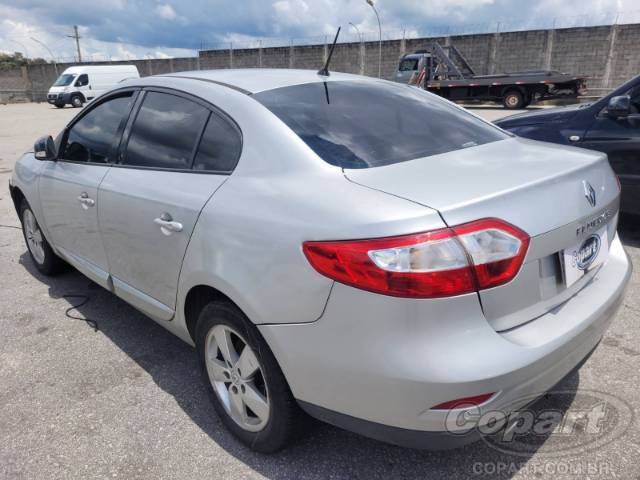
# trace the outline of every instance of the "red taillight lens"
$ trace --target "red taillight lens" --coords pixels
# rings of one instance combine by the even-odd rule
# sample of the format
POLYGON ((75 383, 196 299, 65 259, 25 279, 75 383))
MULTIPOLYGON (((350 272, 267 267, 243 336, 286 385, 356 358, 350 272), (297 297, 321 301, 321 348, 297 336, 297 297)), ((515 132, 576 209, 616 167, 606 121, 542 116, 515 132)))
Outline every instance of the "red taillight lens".
POLYGON ((529 236, 521 230, 506 222, 496 219, 485 219, 452 228, 468 253, 473 263, 475 274, 479 289, 483 289, 497 286, 507 283, 513 279, 518 272, 523 262, 529 243, 529 236))
POLYGON ((495 219, 487 219, 451 228, 404 236, 365 240, 320 242, 304 242, 303 250, 311 265, 320 273, 339 282, 366 290, 393 296, 416 298, 434 298, 458 295, 506 283, 516 275, 521 265, 530 240, 525 233, 509 224, 495 219))

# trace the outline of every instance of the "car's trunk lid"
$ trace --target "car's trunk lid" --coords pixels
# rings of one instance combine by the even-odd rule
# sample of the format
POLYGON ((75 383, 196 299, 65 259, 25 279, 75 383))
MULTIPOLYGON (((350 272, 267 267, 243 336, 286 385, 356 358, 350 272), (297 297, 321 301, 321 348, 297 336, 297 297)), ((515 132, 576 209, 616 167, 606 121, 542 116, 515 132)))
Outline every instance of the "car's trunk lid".
POLYGON ((438 210, 446 223, 451 226, 489 217, 502 219, 524 230, 532 239, 524 264, 517 277, 509 284, 482 291, 480 297, 486 317, 497 330, 504 330, 533 319, 556 306, 584 284, 586 278, 566 288, 560 258, 561 252, 595 231, 595 226, 580 230, 585 225, 604 214, 609 228, 609 243, 614 237, 620 190, 605 154, 513 138, 458 151, 371 169, 345 170, 346 177, 352 181, 438 210), (593 207, 585 196, 585 181, 594 188, 597 203, 593 207))

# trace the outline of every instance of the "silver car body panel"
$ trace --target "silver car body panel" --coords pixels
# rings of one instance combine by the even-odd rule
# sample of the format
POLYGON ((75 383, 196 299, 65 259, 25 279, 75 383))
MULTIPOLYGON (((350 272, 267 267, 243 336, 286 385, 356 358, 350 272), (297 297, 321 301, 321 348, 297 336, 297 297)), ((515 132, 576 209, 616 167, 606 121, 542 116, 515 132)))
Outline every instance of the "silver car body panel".
MULTIPOLYGON (((166 308, 168 312, 173 312, 175 307, 177 286, 183 259, 193 230, 202 209, 213 193, 229 177, 225 175, 214 175, 129 168, 112 167, 100 186, 98 213, 102 237, 109 260, 109 270, 113 278, 133 289, 129 293, 139 292, 138 299, 143 306, 148 303, 144 299, 154 299, 166 308), (163 230, 154 220, 163 216, 181 224, 182 230, 178 232, 163 230)), ((174 315, 165 315, 161 318, 168 320, 174 315)), ((151 303, 149 307, 156 311, 155 303, 151 303)))
POLYGON ((601 153, 518 138, 509 139, 447 153, 376 168, 345 171, 346 176, 354 182, 396 195, 438 210, 449 225, 456 225, 486 217, 496 217, 516 225, 533 237, 553 230, 594 212, 584 195, 582 181, 587 179, 597 190, 598 205, 606 205, 619 195, 619 189, 605 154, 601 153), (557 207, 561 198, 562 208, 557 207))
MULTIPOLYGON (((383 80, 333 73, 327 79, 305 70, 251 70, 191 72, 125 81, 120 86, 156 86, 187 92, 215 105, 234 119, 242 131, 243 151, 235 171, 229 176, 112 167, 100 185, 95 205, 108 265, 107 287, 184 340, 193 344, 184 314, 186 297, 195 286, 211 286, 230 298, 258 328, 276 356, 296 398, 337 412, 390 426, 427 431, 442 430, 442 414, 429 409, 439 402, 495 391, 490 407, 503 405, 520 396, 549 389, 597 344, 622 298, 632 268, 615 233, 619 195, 614 175, 601 154, 517 139, 509 139, 436 156, 372 169, 343 171, 319 158, 294 132, 249 94, 265 90, 317 81, 379 82, 383 80), (302 252, 303 241, 385 237, 426 231, 488 217, 499 217, 525 230, 532 238, 524 265, 513 282, 481 292, 440 299, 406 299, 375 294, 334 282, 313 269, 302 252), (562 249, 581 238, 578 228, 605 210, 614 212, 607 218, 611 242, 609 260, 568 289, 561 289, 549 263, 562 249), (185 228, 180 234, 164 235, 153 221, 166 207, 185 228), (597 190, 598 206, 590 207, 581 190, 585 179, 597 190)), ((40 171, 53 162, 40 162, 27 153, 17 164, 11 182, 26 195, 48 239, 63 218, 52 221, 42 209, 37 185, 40 171)), ((77 251, 72 240, 64 239, 69 248, 52 246, 67 259, 86 255, 93 266, 101 264, 100 252, 77 251)), ((65 198, 53 198, 55 202, 72 204, 79 186, 73 185, 65 198)), ((89 222, 81 234, 98 232, 89 222)), ((90 276, 101 273, 78 267, 90 276)), ((80 230, 78 218, 69 219, 80 230)), ((70 207, 68 216, 79 215, 70 207)))
POLYGON ((41 170, 45 167, 46 163, 38 160, 34 157, 33 152, 28 152, 21 156, 16 163, 10 181, 10 185, 19 188, 29 203, 38 223, 46 238, 51 238, 51 235, 46 225, 42 211, 38 186, 41 170))
MULTIPOLYGON (((326 77, 319 76, 316 71, 293 69, 261 69, 256 76, 256 69, 221 69, 209 71, 188 71, 162 75, 164 77, 198 79, 226 84, 235 89, 239 89, 249 93, 254 93, 294 85, 324 81, 330 82, 335 81, 382 81, 368 77, 337 72, 331 72, 330 76, 326 77)), ((155 79, 160 77, 152 77, 155 79)))
POLYGON ((380 424, 414 430, 444 431, 447 411, 430 410, 433 406, 445 401, 493 392, 498 393, 482 407, 481 413, 506 406, 517 408, 516 400, 545 392, 558 382, 596 346, 621 303, 631 271, 629 261, 618 238, 612 244, 610 261, 587 286, 560 307, 537 319, 504 334, 497 333, 486 320, 475 295, 433 300, 408 300, 374 294, 336 283, 322 319, 314 323, 297 325, 262 325, 258 328, 269 344, 283 370, 296 398, 327 409, 380 424))
POLYGON ((108 166, 61 161, 59 162, 46 162, 40 173, 39 192, 43 221, 46 225, 51 242, 57 246, 67 261, 102 286, 108 289, 108 276, 109 268, 98 222, 98 210, 97 206, 98 188, 102 180, 109 170, 108 166))
POLYGON ((600 153, 566 147, 556 148, 550 144, 515 138, 463 150, 373 169, 346 170, 345 174, 352 181, 437 209, 450 227, 489 216, 499 218, 518 226, 531 236, 530 246, 524 263, 516 278, 508 284, 479 292, 482 307, 488 321, 498 330, 508 329, 537 317, 566 300, 584 286, 593 272, 566 290, 557 258, 562 250, 571 246, 592 232, 588 231, 576 235, 576 227, 608 211, 609 239, 614 237, 619 205, 619 189, 606 156, 600 153), (584 194, 583 180, 596 187, 598 207, 592 208, 584 194), (518 168, 511 168, 515 161, 518 168))

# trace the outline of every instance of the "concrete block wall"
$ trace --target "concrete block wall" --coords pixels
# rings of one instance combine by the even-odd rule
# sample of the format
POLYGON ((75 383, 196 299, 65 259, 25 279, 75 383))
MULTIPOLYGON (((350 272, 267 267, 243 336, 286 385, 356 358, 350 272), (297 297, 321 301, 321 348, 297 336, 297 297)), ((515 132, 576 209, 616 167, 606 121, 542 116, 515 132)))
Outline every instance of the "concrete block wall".
MULTIPOLYGON (((608 85, 603 83, 611 33, 615 27, 606 26, 597 27, 562 29, 556 30, 553 49, 551 57, 551 68, 570 73, 574 73, 590 77, 588 83, 590 87, 602 88, 611 87, 618 85, 609 81, 608 85)), ((640 50, 636 50, 636 55, 640 55, 640 50)))
POLYGON ((0 103, 16 102, 21 101, 28 101, 27 92, 30 87, 28 73, 26 67, 6 70, 0 70, 0 103))
POLYGON ((617 31, 613 47, 613 57, 611 62, 611 66, 609 82, 612 85, 618 85, 632 78, 640 73, 640 25, 635 24, 633 25, 621 25, 616 27, 617 31))
POLYGON ((499 35, 495 58, 494 73, 503 72, 510 72, 542 69, 544 64, 544 58, 547 36, 547 31, 543 30, 532 31, 514 32, 499 35))
MULTIPOLYGON (((321 66, 315 67, 319 70, 323 65, 326 53, 324 45, 309 45, 305 46, 295 46, 289 49, 290 54, 289 58, 291 62, 283 68, 288 68, 289 64, 292 68, 301 69, 312 69, 314 66, 319 64, 321 66)), ((270 49, 263 49, 263 56, 270 57, 270 49)), ((339 59, 341 55, 336 51, 334 54, 335 59, 339 59)), ((280 69, 284 67, 276 67, 280 69)))
MULTIPOLYGON (((589 77, 588 84, 594 93, 600 94, 640 74, 640 24, 527 31, 382 41, 382 77, 391 79, 402 54, 429 47, 433 42, 456 45, 478 75, 540 69, 551 69, 589 77)), ((199 52, 199 57, 88 63, 84 64, 136 64, 141 76, 188 70, 238 68, 296 68, 318 70, 323 64, 329 48, 325 45, 304 45, 265 48, 208 50, 199 52)), ((55 66, 46 64, 0 71, 0 102, 28 100, 45 101, 47 91, 56 77, 55 66)), ((337 71, 378 76, 378 42, 337 44, 330 69, 337 71)), ((58 64, 60 73, 71 64, 58 64)))

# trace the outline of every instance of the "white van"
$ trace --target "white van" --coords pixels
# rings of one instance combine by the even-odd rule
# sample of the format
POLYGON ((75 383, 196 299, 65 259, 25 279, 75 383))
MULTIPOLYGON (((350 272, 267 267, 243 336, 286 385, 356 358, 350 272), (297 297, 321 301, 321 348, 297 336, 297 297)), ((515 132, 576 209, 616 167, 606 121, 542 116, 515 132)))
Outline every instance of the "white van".
POLYGON ((116 86, 120 81, 130 78, 140 78, 136 65, 111 65, 109 66, 77 66, 67 68, 58 78, 49 90, 47 97, 47 102, 59 108, 63 108, 67 103, 75 107, 81 107, 85 102, 89 102, 96 97, 116 86))

